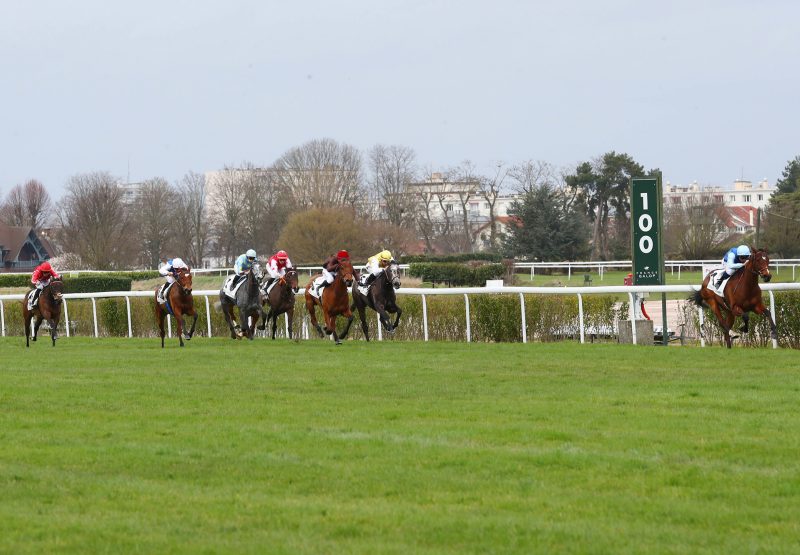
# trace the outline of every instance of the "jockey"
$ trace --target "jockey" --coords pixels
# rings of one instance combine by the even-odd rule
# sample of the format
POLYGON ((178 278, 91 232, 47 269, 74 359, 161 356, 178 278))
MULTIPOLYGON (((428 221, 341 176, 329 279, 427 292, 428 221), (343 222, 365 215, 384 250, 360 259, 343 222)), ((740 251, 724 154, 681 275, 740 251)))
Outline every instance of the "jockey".
POLYGON ((345 250, 339 250, 336 255, 330 255, 322 265, 322 273, 324 280, 317 286, 316 291, 319 295, 319 290, 326 285, 333 283, 340 266, 340 261, 349 260, 349 253, 345 250))
POLYGON ((231 284, 231 289, 240 281, 243 279, 247 272, 251 270, 256 263, 257 255, 255 249, 248 249, 245 253, 239 256, 235 261, 234 268, 235 277, 231 284))
POLYGON ((269 277, 264 288, 268 288, 274 281, 281 278, 285 275, 287 268, 292 268, 293 266, 287 254, 284 250, 280 250, 270 257, 265 268, 269 277))
POLYGON ((60 279, 60 275, 54 270, 47 260, 36 267, 32 275, 31 281, 35 288, 32 295, 31 294, 30 306, 34 306, 38 300, 38 298, 44 288, 49 285, 52 279, 60 279))
POLYGON ((179 269, 183 269, 187 270, 189 269, 186 263, 182 259, 175 257, 177 258, 169 259, 158 269, 160 275, 166 277, 166 281, 159 290, 159 298, 164 299, 163 295, 169 285, 175 282, 177 273, 179 269))
POLYGON ((387 250, 384 250, 379 253, 369 258, 364 268, 364 271, 366 275, 363 285, 364 287, 368 288, 371 284, 383 271, 387 267, 394 261, 391 252, 387 250))
POLYGON ((749 247, 746 245, 739 245, 741 246, 731 248, 725 255, 722 261, 724 268, 724 272, 720 272, 719 276, 714 284, 714 288, 718 289, 724 279, 731 277, 737 270, 744 266, 751 254, 749 247))

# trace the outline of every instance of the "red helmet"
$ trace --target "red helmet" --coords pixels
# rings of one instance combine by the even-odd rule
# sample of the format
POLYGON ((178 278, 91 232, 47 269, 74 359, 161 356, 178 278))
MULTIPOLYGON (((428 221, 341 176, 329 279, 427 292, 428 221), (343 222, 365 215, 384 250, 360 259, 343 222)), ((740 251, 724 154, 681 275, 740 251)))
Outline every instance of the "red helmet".
POLYGON ((276 254, 276 258, 280 260, 284 260, 288 259, 288 254, 283 250, 279 250, 276 254))
POLYGON ((44 273, 53 273, 53 270, 49 262, 45 261, 39 266, 39 270, 44 273))
POLYGON ((349 253, 345 250, 339 250, 337 254, 337 259, 341 260, 348 259, 350 258, 349 253))

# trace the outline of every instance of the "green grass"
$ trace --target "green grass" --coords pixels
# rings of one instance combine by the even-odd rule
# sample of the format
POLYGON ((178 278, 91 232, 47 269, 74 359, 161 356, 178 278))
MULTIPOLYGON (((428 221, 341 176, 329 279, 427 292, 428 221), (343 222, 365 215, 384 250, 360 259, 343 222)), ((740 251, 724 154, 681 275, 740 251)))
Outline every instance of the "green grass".
MULTIPOLYGON (((530 274, 522 273, 515 274, 517 285, 546 286, 584 286, 584 274, 589 274, 592 280, 591 286, 625 285, 623 281, 630 271, 604 271, 602 280, 597 272, 589 272, 574 268, 571 277, 567 275, 566 271, 562 274, 556 274, 546 275, 542 273, 536 273, 531 280, 530 274)), ((677 269, 672 273, 667 269, 665 276, 666 285, 699 285, 702 281, 701 271, 688 271, 682 270, 679 277, 677 269)), ((773 283, 793 282, 791 268, 781 268, 777 274, 772 268, 773 283)), ((800 277, 800 272, 796 272, 796 277, 800 277)))
POLYGON ((19 337, 0 339, 0 552, 297 553, 780 553, 800 550, 800 403, 796 352, 561 344, 349 343, 337 348, 326 342, 194 340, 180 351, 173 341, 162 351, 157 340, 63 338, 54 349, 42 340, 27 350, 19 337))

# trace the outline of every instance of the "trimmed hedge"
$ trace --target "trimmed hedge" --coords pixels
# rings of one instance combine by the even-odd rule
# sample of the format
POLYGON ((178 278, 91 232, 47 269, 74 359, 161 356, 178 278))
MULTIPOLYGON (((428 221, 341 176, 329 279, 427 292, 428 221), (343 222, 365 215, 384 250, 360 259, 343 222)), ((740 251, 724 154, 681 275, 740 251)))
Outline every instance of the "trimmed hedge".
POLYGON ((452 262, 468 262, 473 261, 500 262, 503 260, 503 256, 497 253, 481 252, 476 253, 469 253, 446 255, 408 255, 402 256, 401 262, 410 264, 413 263, 439 262, 439 263, 452 262))
POLYGON ((126 277, 117 277, 104 274, 95 274, 76 277, 64 277, 64 293, 83 293, 113 291, 131 291, 132 278, 126 277))
POLYGON ((507 271, 503 264, 489 264, 473 267, 458 263, 434 263, 411 263, 408 274, 415 277, 419 277, 423 282, 444 283, 454 286, 483 286, 488 279, 502 279, 507 271))
MULTIPOLYGON (((161 277, 157 270, 146 270, 144 271, 94 272, 87 271, 85 272, 67 272, 61 275, 65 284, 86 280, 120 279, 121 278, 131 281, 145 280, 161 277)), ((0 288, 5 287, 25 287, 30 285, 31 274, 0 274, 0 288)), ((87 285, 74 285, 80 289, 70 288, 68 292, 88 292, 103 291, 104 289, 83 289, 79 287, 94 287, 87 285)), ((126 290, 130 290, 130 286, 119 289, 121 282, 109 282, 116 284, 114 289, 105 289, 110 291, 126 290)), ((92 283, 90 280, 85 283, 92 283)))

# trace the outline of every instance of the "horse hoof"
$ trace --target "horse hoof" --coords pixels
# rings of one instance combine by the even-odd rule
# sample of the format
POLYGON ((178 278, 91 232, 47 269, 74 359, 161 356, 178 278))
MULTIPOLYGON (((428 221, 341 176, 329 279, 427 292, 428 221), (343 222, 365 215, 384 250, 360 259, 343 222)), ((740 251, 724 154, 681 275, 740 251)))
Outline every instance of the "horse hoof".
POLYGON ((342 341, 338 340, 335 343, 335 345, 342 345, 342 341))

